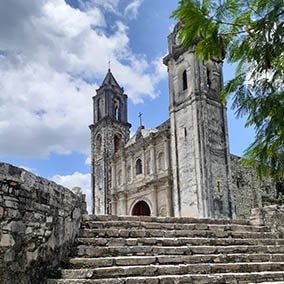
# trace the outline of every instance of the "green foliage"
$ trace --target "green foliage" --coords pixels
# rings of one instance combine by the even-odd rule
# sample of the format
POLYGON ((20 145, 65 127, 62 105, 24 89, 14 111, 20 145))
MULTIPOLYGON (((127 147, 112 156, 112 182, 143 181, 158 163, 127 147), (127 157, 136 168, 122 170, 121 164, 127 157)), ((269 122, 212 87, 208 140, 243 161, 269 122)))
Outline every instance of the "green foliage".
POLYGON ((247 165, 256 167, 260 176, 271 175, 276 181, 284 177, 284 41, 284 19, 283 0, 225 0, 218 2, 214 0, 180 0, 178 9, 173 12, 172 16, 181 22, 180 40, 186 48, 196 44, 196 53, 199 58, 206 61, 212 58, 222 59, 226 58, 231 63, 237 62, 238 66, 236 70, 235 78, 227 82, 219 97, 225 102, 229 96, 233 96, 233 107, 236 111, 237 116, 247 115, 246 126, 254 126, 256 133, 255 140, 243 154, 247 165))

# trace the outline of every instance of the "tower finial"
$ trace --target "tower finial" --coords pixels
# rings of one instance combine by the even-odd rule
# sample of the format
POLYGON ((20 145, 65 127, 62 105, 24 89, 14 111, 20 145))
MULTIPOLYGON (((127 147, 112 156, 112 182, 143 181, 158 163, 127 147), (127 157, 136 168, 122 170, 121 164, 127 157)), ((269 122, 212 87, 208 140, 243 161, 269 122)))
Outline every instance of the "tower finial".
POLYGON ((109 56, 108 65, 108 70, 110 71, 111 70, 110 65, 111 67, 111 61, 109 56))
POLYGON ((142 117, 143 113, 139 112, 138 116, 140 121, 140 126, 142 129, 142 117))

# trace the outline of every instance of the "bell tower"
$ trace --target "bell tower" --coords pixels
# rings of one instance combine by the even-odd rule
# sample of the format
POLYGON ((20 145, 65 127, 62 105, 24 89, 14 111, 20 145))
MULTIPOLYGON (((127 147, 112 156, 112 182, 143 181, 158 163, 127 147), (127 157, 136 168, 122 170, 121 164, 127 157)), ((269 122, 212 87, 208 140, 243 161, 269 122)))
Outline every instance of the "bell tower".
POLYGON ((96 94, 93 98, 93 124, 89 126, 91 133, 91 154, 92 182, 93 214, 111 214, 111 191, 110 193, 111 183, 110 160, 113 154, 129 140, 130 130, 131 125, 128 123, 127 112, 127 96, 117 82, 114 77, 110 69, 109 69, 101 86, 96 90, 96 94))
POLYGON ((231 217, 230 177, 230 162, 226 113, 226 108, 219 99, 219 93, 223 85, 222 70, 222 62, 214 59, 207 62, 200 61, 196 58, 194 46, 187 50, 182 47, 178 39, 179 25, 178 24, 168 38, 168 55, 162 60, 168 68, 170 105, 171 141, 171 153, 173 173, 173 204, 175 216, 181 216, 219 218, 231 217))

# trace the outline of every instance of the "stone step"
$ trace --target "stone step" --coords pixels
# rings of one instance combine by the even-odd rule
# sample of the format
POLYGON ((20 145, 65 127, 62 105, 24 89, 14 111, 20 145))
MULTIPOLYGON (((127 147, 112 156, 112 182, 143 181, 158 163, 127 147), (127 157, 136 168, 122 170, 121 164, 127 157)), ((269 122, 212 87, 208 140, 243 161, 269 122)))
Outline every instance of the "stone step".
POLYGON ((221 246, 232 245, 284 245, 284 239, 279 239, 259 238, 255 239, 231 238, 191 238, 187 237, 177 238, 161 238, 157 237, 149 238, 106 238, 102 237, 90 238, 87 237, 83 238, 77 238, 77 245, 87 245, 99 247, 102 246, 138 246, 136 245, 151 246, 155 245, 164 246, 178 246, 191 245, 202 246, 206 245, 214 246, 223 245, 221 246))
POLYGON ((165 255, 177 255, 212 254, 235 254, 244 253, 248 254, 255 253, 266 253, 271 254, 280 253, 284 253, 284 245, 249 245, 207 246, 164 246, 127 246, 119 247, 121 246, 98 247, 92 246, 78 245, 76 248, 76 256, 81 257, 99 257, 122 256, 142 256, 165 255))
POLYGON ((171 230, 195 230, 232 231, 259 232, 265 232, 269 231, 269 228, 262 226, 256 226, 244 224, 222 224, 200 223, 162 223, 156 222, 132 221, 129 222, 112 220, 113 221, 85 221, 81 228, 92 229, 132 229, 130 230, 137 229, 148 229, 171 230))
POLYGON ((127 238, 132 237, 136 238, 155 237, 163 237, 167 238, 172 237, 172 238, 185 237, 192 237, 215 238, 251 238, 255 239, 260 238, 275 238, 275 234, 268 232, 259 232, 225 231, 218 230, 213 231, 205 230, 171 230, 149 229, 89 229, 81 229, 79 237, 100 237, 111 238, 115 237, 120 238, 127 238))
POLYGON ((83 220, 85 224, 86 223, 92 221, 98 222, 101 221, 105 223, 115 221, 122 221, 127 223, 135 221, 141 222, 158 223, 188 224, 202 223, 205 224, 214 224, 212 225, 221 224, 228 225, 232 224, 245 225, 251 225, 249 221, 245 220, 234 220, 218 219, 202 218, 180 217, 163 217, 141 216, 126 216, 104 215, 85 215, 83 220))
POLYGON ((280 284, 275 281, 284 281, 284 272, 270 271, 265 271, 263 272, 239 273, 212 274, 208 275, 200 274, 170 275, 168 275, 149 277, 145 276, 141 277, 125 277, 119 278, 97 279, 68 279, 52 280, 48 280, 47 284, 240 284, 238 283, 247 284, 251 284, 267 282, 280 284))
POLYGON ((86 268, 111 267, 112 266, 127 266, 150 265, 154 265, 158 264, 162 265, 167 264, 188 264, 211 263, 222 263, 245 262, 284 262, 284 254, 269 254, 255 253, 253 254, 229 254, 193 255, 186 255, 176 256, 170 255, 148 256, 140 256, 132 257, 134 256, 116 257, 88 258, 70 258, 70 265, 73 269, 86 268))
POLYGON ((250 263, 209 263, 173 265, 150 265, 128 266, 119 266, 105 267, 82 269, 64 269, 61 271, 63 279, 94 279, 103 278, 116 277, 147 276, 170 275, 197 274, 226 273, 228 272, 233 273, 239 273, 244 271, 249 272, 274 271, 281 271, 283 268, 284 262, 252 262, 250 263))
POLYGON ((195 284, 228 283, 232 284, 274 282, 284 281, 284 240, 277 235, 272 233, 264 226, 253 226, 247 221, 182 218, 165 218, 142 216, 85 216, 81 226, 81 230, 73 251, 73 256, 65 268, 61 270, 62 280, 48 280, 47 284, 83 284, 93 283, 108 284, 179 284, 195 284))

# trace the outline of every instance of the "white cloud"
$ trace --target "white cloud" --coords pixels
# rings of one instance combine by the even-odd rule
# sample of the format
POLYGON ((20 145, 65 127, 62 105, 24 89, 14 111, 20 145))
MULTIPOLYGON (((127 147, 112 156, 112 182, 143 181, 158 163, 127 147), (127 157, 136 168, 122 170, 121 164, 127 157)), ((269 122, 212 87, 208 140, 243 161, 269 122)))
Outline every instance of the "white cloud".
POLYGON ((91 175, 89 174, 83 174, 79 172, 75 172, 71 175, 67 175, 63 176, 61 175, 56 175, 52 177, 52 180, 57 183, 70 189, 72 189, 75 187, 80 187, 82 190, 83 194, 85 194, 87 203, 88 212, 91 213, 91 202, 92 198, 91 187, 91 175))
POLYGON ((39 156, 46 156, 51 152, 55 152, 63 154, 71 153, 72 149, 76 149, 84 153, 89 153, 89 139, 85 139, 89 136, 88 121, 92 116, 90 97, 87 95, 92 93, 94 86, 88 85, 84 81, 77 79, 70 83, 70 77, 65 73, 61 74, 48 66, 44 67, 35 63, 18 70, 5 71, 5 84, 3 84, 0 111, 0 135, 7 138, 0 140, 0 148, 5 150, 6 153, 12 153, 16 155, 21 155, 26 152, 28 156, 38 157, 39 156), (15 84, 15 82, 21 82, 21 84, 15 84))
POLYGON ((70 6, 65 4, 67 3, 63 0, 49 0, 43 7, 43 12, 46 17, 45 18, 48 22, 40 20, 39 18, 39 22, 45 23, 47 29, 51 29, 59 36, 73 38, 81 34, 83 30, 88 30, 91 25, 96 26, 104 26, 105 24, 104 18, 102 14, 98 9, 94 7, 90 10, 83 12, 78 9, 74 9, 70 6))
MULTIPOLYGON (((101 0, 81 1, 81 10, 73 8, 63 0, 30 0, 26 3, 16 0, 0 1, 0 35, 1 39, 0 58, 0 154, 24 156, 29 157, 46 157, 52 152, 59 154, 66 154, 76 151, 83 153, 89 153, 90 142, 88 125, 92 123, 92 97, 107 71, 107 62, 111 57, 111 66, 113 73, 130 98, 135 102, 141 102, 145 96, 153 98, 157 96, 155 86, 158 82, 160 72, 157 73, 156 62, 148 62, 145 56, 134 54, 129 46, 128 27, 120 20, 107 24, 103 11, 109 11, 116 10, 119 6, 120 1, 101 0), (111 30, 107 27, 112 25, 111 30)), ((133 1, 125 10, 131 11, 130 15, 136 14, 141 1, 133 1)))
POLYGON ((103 8, 106 11, 113 12, 111 13, 119 14, 119 11, 118 6, 121 0, 90 0, 88 1, 80 0, 81 6, 83 9, 88 10, 98 6, 103 8))
POLYGON ((161 64, 162 61, 164 56, 162 57, 157 57, 154 61, 153 63, 155 67, 155 83, 157 83, 161 80, 166 79, 168 76, 167 67, 163 64, 161 64))
POLYGON ((91 165, 91 156, 88 156, 85 161, 86 166, 87 165, 91 165))
POLYGON ((136 18, 138 13, 138 10, 141 5, 143 1, 141 0, 136 0, 134 1, 129 4, 128 5, 125 9, 124 14, 125 15, 131 18, 136 18))

